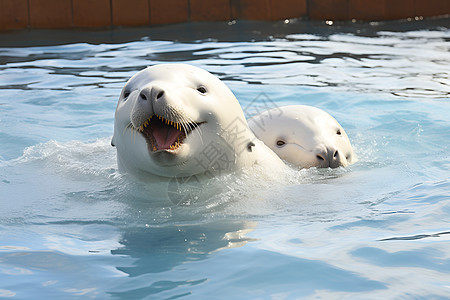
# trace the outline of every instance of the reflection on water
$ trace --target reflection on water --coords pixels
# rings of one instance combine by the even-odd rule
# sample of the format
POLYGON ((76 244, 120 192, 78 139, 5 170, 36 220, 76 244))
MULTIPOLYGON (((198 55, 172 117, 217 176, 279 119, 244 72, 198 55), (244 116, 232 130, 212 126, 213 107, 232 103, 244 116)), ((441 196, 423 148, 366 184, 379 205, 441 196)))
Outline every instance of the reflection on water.
POLYGON ((220 222, 203 224, 185 224, 156 227, 148 225, 141 227, 127 227, 121 235, 121 247, 110 252, 114 255, 122 255, 133 259, 132 264, 127 266, 118 266, 117 269, 131 277, 140 277, 140 286, 133 281, 126 281, 117 288, 112 289, 111 295, 125 298, 131 294, 138 298, 166 292, 178 288, 185 289, 195 285, 203 284, 209 279, 203 267, 196 270, 189 270, 181 280, 174 280, 171 275, 173 269, 180 269, 181 274, 186 272, 184 265, 208 259, 217 251, 243 246, 251 240, 244 235, 256 225, 251 223, 239 221, 220 222))
POLYGON ((128 228, 122 233, 120 242, 122 247, 111 252, 115 255, 126 255, 131 257, 137 259, 132 267, 122 267, 118 269, 133 277, 148 273, 158 273, 167 271, 177 266, 187 262, 202 260, 206 259, 209 255, 215 251, 244 245, 253 239, 244 236, 254 225, 250 223, 240 222, 224 222, 222 221, 218 223, 171 226, 153 227, 148 225, 143 227, 128 228))
POLYGON ((96 33, 97 43, 92 32, 70 32, 59 41, 74 38, 73 42, 42 42, 43 46, 33 45, 33 39, 55 37, 59 32, 34 31, 37 35, 25 42, 19 38, 30 37, 30 33, 2 34, 0 56, 0 297, 24 299, 49 298, 172 299, 177 298, 210 299, 214 294, 219 298, 247 299, 258 298, 429 298, 444 299, 448 297, 450 201, 448 197, 450 157, 449 95, 450 35, 448 18, 431 22, 340 25, 331 27, 316 23, 292 23, 243 22, 247 27, 229 26, 225 24, 188 25, 183 30, 178 26, 96 33), (306 104, 320 107, 336 117, 349 135, 359 160, 354 166, 332 170, 301 170, 279 175, 254 172, 228 175, 208 183, 195 201, 174 205, 170 183, 141 183, 116 173, 115 149, 110 146, 116 100, 125 81, 141 68, 161 62, 186 62, 209 70, 226 82, 236 95, 248 117, 262 105, 306 104), (9 47, 7 43, 21 45, 27 47, 9 47))

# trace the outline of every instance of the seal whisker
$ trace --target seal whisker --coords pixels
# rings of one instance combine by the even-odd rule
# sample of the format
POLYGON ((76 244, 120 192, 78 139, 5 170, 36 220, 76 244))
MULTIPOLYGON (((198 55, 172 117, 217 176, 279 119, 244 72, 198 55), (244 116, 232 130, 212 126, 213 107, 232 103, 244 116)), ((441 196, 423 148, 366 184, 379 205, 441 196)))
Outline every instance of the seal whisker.
POLYGON ((199 131, 197 133, 203 145, 204 143, 202 137, 202 133, 198 123, 192 119, 183 112, 183 109, 177 107, 171 106, 169 106, 165 108, 164 113, 167 117, 165 118, 166 120, 170 119, 175 121, 170 121, 172 126, 176 126, 172 123, 175 122, 181 127, 176 129, 184 132, 185 136, 188 136, 188 134, 196 129, 199 131))
POLYGON ((129 124, 125 126, 122 132, 122 135, 125 135, 126 131, 130 129, 130 131, 133 126, 131 122, 129 124))
POLYGON ((132 123, 130 122, 124 129, 122 134, 125 135, 126 131, 129 130, 131 134, 131 138, 133 144, 134 142, 135 137, 136 133, 136 130, 132 123))
POLYGON ((135 128, 134 125, 130 124, 130 131, 132 131, 132 142, 134 145, 136 141, 136 137, 139 131, 139 128, 135 128))
POLYGON ((197 135, 198 135, 200 139, 202 144, 204 144, 204 142, 202 138, 202 132, 199 125, 191 118, 189 117, 185 117, 186 123, 188 125, 189 129, 190 132, 195 130, 196 131, 197 131, 197 135), (194 129, 198 129, 196 130, 194 129))
POLYGON ((136 137, 138 130, 133 130, 133 139, 132 140, 133 144, 135 144, 136 138, 136 137))
POLYGON ((134 145, 136 141, 136 136, 138 132, 137 130, 134 130, 133 143, 134 145))
POLYGON ((184 117, 182 116, 178 116, 177 120, 177 123, 181 124, 180 125, 180 130, 181 132, 181 128, 184 133, 186 137, 188 133, 188 129, 186 127, 186 123, 187 123, 184 117))
POLYGON ((132 130, 131 138, 131 142, 134 144, 135 139, 136 131, 134 128, 130 128, 131 132, 132 130))

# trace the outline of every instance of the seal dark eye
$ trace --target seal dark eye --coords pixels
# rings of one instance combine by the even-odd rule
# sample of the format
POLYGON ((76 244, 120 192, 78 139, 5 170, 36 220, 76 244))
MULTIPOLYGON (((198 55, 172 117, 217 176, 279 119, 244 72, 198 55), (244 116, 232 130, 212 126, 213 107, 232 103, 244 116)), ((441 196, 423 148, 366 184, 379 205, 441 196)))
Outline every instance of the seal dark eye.
POLYGON ((131 92, 128 91, 124 92, 123 98, 124 96, 123 100, 126 101, 128 97, 130 94, 130 93, 131 92))
POLYGON ((341 135, 342 134, 339 128, 336 133, 337 135, 341 135))
POLYGON ((207 92, 206 88, 202 86, 201 86, 197 88, 197 91, 202 94, 206 94, 207 92))
POLYGON ((281 140, 278 140, 276 143, 277 146, 280 147, 284 146, 285 144, 285 142, 281 140))

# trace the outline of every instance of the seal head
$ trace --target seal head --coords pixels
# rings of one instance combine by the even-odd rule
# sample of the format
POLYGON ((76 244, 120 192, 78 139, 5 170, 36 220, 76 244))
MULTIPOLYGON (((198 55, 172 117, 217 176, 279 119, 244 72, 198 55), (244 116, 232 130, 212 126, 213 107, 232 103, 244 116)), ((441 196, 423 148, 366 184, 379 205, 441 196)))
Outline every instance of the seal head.
POLYGON ((348 166, 356 161, 356 157, 348 137, 342 126, 330 115, 324 111, 314 107, 302 105, 290 105, 271 109, 260 114, 248 120, 249 125, 255 134, 257 138, 261 140, 282 159, 289 163, 302 168, 318 167, 321 168, 335 168, 341 166, 348 166))
POLYGON ((151 174, 165 177, 186 176, 210 172, 215 174, 241 168, 245 165, 250 165, 263 158, 259 153, 270 151, 269 156, 277 157, 273 152, 257 140, 248 126, 241 108, 234 95, 224 83, 205 70, 185 64, 162 64, 149 67, 135 74, 125 85, 120 96, 115 113, 114 134, 112 142, 117 148, 119 171, 136 174, 151 174), (256 144, 260 151, 248 151, 248 145, 252 142, 256 144))

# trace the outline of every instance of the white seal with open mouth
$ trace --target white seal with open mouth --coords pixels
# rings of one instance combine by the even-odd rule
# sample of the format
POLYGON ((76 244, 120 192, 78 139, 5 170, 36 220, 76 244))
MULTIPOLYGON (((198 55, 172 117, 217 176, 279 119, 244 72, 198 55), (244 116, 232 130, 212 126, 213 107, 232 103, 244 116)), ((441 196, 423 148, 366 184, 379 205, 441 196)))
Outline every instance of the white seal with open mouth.
POLYGON ((219 174, 255 165, 285 166, 276 154, 255 137, 248 125, 238 101, 226 85, 217 78, 205 70, 185 64, 161 64, 146 68, 133 76, 125 85, 120 96, 115 114, 114 132, 112 143, 117 149, 119 172, 127 172, 138 176, 151 174, 164 177, 187 176, 206 173, 219 174))

